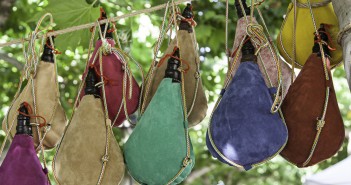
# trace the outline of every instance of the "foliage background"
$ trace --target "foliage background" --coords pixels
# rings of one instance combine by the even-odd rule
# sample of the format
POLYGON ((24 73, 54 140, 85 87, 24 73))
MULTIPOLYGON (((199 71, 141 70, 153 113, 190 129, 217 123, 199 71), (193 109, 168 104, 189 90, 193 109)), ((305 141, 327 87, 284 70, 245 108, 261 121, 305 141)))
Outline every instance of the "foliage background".
MULTIPOLYGON (((35 27, 36 22, 45 11, 53 13, 56 25, 55 30, 94 21, 99 17, 99 6, 103 6, 110 17, 122 15, 132 11, 151 7, 166 2, 161 0, 136 1, 130 0, 118 1, 114 0, 1 0, 0 10, 0 42, 5 42, 15 39, 26 37, 35 27)), ((220 181, 228 185, 242 185, 246 184, 269 185, 282 184, 286 185, 293 184, 301 184, 306 176, 326 168, 347 157, 347 144, 349 140, 345 138, 344 147, 336 156, 316 166, 306 169, 298 169, 278 156, 269 162, 248 172, 243 172, 223 164, 212 158, 207 150, 205 142, 205 133, 208 123, 208 117, 198 126, 191 130, 191 137, 196 155, 196 165, 191 175, 183 184, 196 185, 209 185, 216 184, 220 181)), ((224 56, 225 0, 202 0, 193 2, 195 13, 195 19, 198 24, 196 30, 201 56, 201 65, 202 78, 210 104, 208 114, 212 111, 213 103, 217 98, 221 88, 227 68, 224 56)), ((58 36, 56 40, 57 48, 64 53, 57 56, 61 97, 61 101, 68 115, 72 113, 72 108, 77 91, 77 87, 87 59, 87 51, 90 31, 85 30, 79 32, 58 36)), ((150 13, 118 21, 117 26, 124 50, 128 52, 138 61, 142 64, 145 73, 148 69, 153 56, 153 47, 158 35, 164 11, 150 13)), ((18 85, 20 70, 23 65, 22 45, 13 45, 9 47, 0 48, 0 120, 2 120, 12 100, 18 85)), ((351 128, 350 94, 344 75, 343 67, 339 67, 333 71, 335 86, 340 108, 347 128, 351 128)), ((273 38, 277 36, 289 1, 281 1, 267 0, 261 7, 273 38)), ((231 45, 234 37, 237 17, 232 0, 230 12, 229 45, 231 45)), ((126 124, 121 128, 115 128, 115 134, 122 147, 127 137, 131 132, 130 125, 126 124)), ((132 184, 131 179, 127 174, 122 184, 132 184)), ((48 160, 52 160, 54 151, 50 151, 47 156, 48 160)), ((139 81, 141 81, 140 72, 133 68, 139 81)), ((5 133, 0 130, 0 143, 2 143, 5 133)), ((163 44, 161 51, 165 50, 167 44, 163 44)))

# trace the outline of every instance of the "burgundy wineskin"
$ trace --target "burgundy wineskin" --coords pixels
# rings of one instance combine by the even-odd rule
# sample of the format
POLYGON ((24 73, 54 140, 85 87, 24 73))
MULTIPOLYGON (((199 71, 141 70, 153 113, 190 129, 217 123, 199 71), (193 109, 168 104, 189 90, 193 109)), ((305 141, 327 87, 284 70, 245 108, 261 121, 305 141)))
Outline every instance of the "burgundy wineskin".
MULTIPOLYGON (((132 75, 131 73, 127 74, 126 93, 126 107, 127 111, 124 110, 123 99, 123 79, 125 74, 124 65, 119 55, 115 53, 110 53, 112 54, 102 56, 103 78, 104 78, 107 106, 108 110, 109 118, 114 126, 118 126, 124 122, 126 118, 125 111, 129 115, 133 114, 138 108, 140 92, 140 88, 133 76, 131 82, 128 75, 132 75), (131 98, 129 95, 131 89, 131 98)), ((96 57, 94 56, 99 54, 99 49, 102 45, 102 40, 99 39, 96 43, 94 52, 89 62, 90 66, 92 64, 95 58, 94 66, 98 73, 100 73, 100 69, 99 56, 96 57)), ((111 39, 107 39, 108 44, 109 44, 113 47, 116 43, 111 39)), ((84 97, 84 90, 82 90, 80 98, 84 97)), ((87 68, 83 76, 83 80, 87 72, 87 68)), ((102 88, 100 88, 101 94, 102 96, 102 88)))

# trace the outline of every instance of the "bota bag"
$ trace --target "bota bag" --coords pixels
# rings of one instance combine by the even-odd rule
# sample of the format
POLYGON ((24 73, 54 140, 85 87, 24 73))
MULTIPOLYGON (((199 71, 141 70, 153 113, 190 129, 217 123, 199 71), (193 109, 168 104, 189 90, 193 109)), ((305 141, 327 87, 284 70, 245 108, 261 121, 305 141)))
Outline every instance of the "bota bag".
POLYGON ((30 124, 30 120, 28 107, 29 103, 23 102, 20 107, 17 111, 16 122, 16 133, 14 136, 13 140, 5 158, 0 167, 0 184, 5 185, 49 185, 48 172, 47 168, 43 168, 37 156, 33 140, 32 131, 32 127, 30 124))
POLYGON ((93 67, 91 67, 86 75, 85 94, 74 112, 71 120, 65 131, 64 135, 57 149, 53 162, 53 173, 57 184, 66 185, 80 184, 89 185, 112 185, 119 184, 123 178, 125 171, 123 156, 112 130, 111 122, 107 115, 106 100, 104 94, 100 95, 100 89, 95 85, 102 81, 102 78, 98 78, 93 67))
POLYGON ((313 48, 313 52, 308 59, 294 82, 291 86, 284 100, 281 108, 283 112, 289 133, 289 139, 287 144, 281 154, 287 160, 299 167, 306 167, 311 166, 327 159, 335 155, 341 147, 344 140, 345 132, 342 117, 339 109, 333 84, 329 61, 330 52, 328 49, 329 38, 326 29, 322 26, 318 31, 320 32, 315 37, 315 44, 313 48))
MULTIPOLYGON (((139 105, 140 88, 133 75, 128 63, 130 58, 123 52, 121 48, 115 48, 115 42, 112 33, 116 31, 103 24, 100 29, 101 34, 99 39, 96 43, 94 51, 89 63, 89 65, 83 75, 83 79, 86 75, 89 67, 93 66, 100 77, 100 68, 102 68, 104 75, 103 76, 106 95, 106 100, 109 118, 114 126, 118 126, 121 124, 127 119, 129 120, 129 115, 133 114, 138 109, 139 105), (103 61, 101 66, 99 60, 103 61)), ((106 13, 102 12, 101 20, 106 18, 106 13)), ((83 90, 81 93, 81 98, 85 95, 83 90)))
POLYGON ((11 139, 15 136, 18 110, 22 102, 27 102, 33 109, 33 113, 30 120, 31 124, 33 127, 33 136, 35 147, 38 148, 42 144, 45 149, 52 149, 57 145, 61 138, 65 128, 67 121, 65 113, 60 101, 60 95, 57 76, 57 63, 55 60, 55 52, 53 44, 53 38, 48 38, 44 46, 43 54, 41 56, 41 60, 36 58, 37 54, 35 50, 30 48, 35 47, 34 39, 37 34, 34 31, 32 35, 34 41, 29 43, 28 52, 25 57, 26 61, 26 64, 23 70, 18 90, 10 107, 3 121, 2 126, 3 130, 8 134, 8 138, 11 139))
POLYGON ((328 31, 331 37, 329 45, 336 49, 330 56, 330 65, 333 67, 339 64, 343 60, 341 47, 337 43, 337 38, 339 30, 339 25, 331 1, 319 0, 297 0, 290 3, 278 37, 277 44, 279 51, 282 56, 288 63, 293 64, 298 68, 302 68, 309 57, 310 53, 306 52, 312 48, 314 44, 311 40, 311 35, 313 35, 320 24, 324 24, 328 27, 328 31))
POLYGON ((271 108, 273 104, 273 99, 276 92, 275 88, 268 88, 257 63, 257 59, 255 55, 255 49, 250 40, 248 39, 242 48, 242 56, 240 65, 233 78, 231 77, 233 66, 228 70, 227 79, 224 86, 211 117, 206 137, 206 142, 208 149, 213 156, 223 163, 243 169, 248 170, 258 165, 268 161, 278 154, 284 147, 287 141, 288 135, 286 126, 280 117, 278 112, 271 112, 271 108))
POLYGON ((184 87, 182 78, 183 76, 179 70, 181 63, 179 53, 179 49, 176 49, 173 55, 168 60, 167 68, 165 74, 165 78, 163 79, 149 105, 140 119, 133 132, 124 146, 124 152, 125 160, 129 173, 135 180, 141 184, 159 185, 172 184, 179 184, 189 175, 195 163, 195 159, 189 135, 187 117, 185 105, 182 99, 185 95, 182 90, 184 87))
POLYGON ((187 63, 186 69, 186 73, 184 73, 184 85, 186 104, 188 115, 188 121, 190 126, 194 126, 200 123, 205 118, 207 110, 207 100, 204 91, 200 74, 200 62, 194 26, 197 24, 193 21, 192 5, 187 3, 187 7, 183 11, 182 15, 178 14, 177 15, 181 20, 179 26, 179 30, 177 30, 177 39, 172 40, 164 54, 163 59, 156 65, 151 66, 147 76, 146 85, 144 88, 143 97, 143 101, 141 105, 141 112, 143 113, 148 106, 151 100, 154 96, 159 86, 163 80, 167 66, 167 62, 163 62, 171 57, 175 47, 178 45, 180 49, 180 53, 181 59, 187 63))

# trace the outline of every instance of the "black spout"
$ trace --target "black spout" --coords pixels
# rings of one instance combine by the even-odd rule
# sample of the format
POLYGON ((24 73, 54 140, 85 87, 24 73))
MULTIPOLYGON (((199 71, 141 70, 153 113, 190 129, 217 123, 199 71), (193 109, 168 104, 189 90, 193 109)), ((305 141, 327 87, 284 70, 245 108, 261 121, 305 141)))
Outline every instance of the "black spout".
MULTIPOLYGON (((325 42, 326 43, 328 43, 329 39, 325 28, 324 24, 321 24, 319 29, 318 30, 319 35, 321 40, 325 42)), ((321 56, 321 52, 320 47, 318 43, 318 39, 316 35, 314 38, 315 43, 312 49, 313 53, 317 53, 318 56, 321 56)), ((327 44, 323 44, 322 46, 325 56, 330 57, 330 49, 329 49, 327 44)))
POLYGON ((167 67, 165 73, 165 78, 170 78, 174 79, 171 81, 175 83, 180 83, 181 81, 181 72, 179 70, 180 65, 180 61, 178 60, 180 55, 179 52, 179 48, 177 48, 172 57, 169 58, 168 61, 167 67))
POLYGON ((246 1, 247 0, 235 0, 235 5, 237 12, 238 18, 241 18, 245 16, 240 5, 240 2, 238 1, 241 1, 243 5, 246 15, 250 15, 250 8, 247 6, 246 1))
POLYGON ((17 117, 17 123, 16 130, 16 134, 26 134, 32 136, 32 126, 30 125, 30 121, 29 112, 25 105, 25 103, 22 103, 18 111, 19 111, 19 113, 17 117))
MULTIPOLYGON (((256 62, 257 60, 257 56, 255 54, 255 48, 250 40, 246 41, 248 42, 245 42, 243 46, 241 52, 242 50, 242 55, 241 62, 245 62, 249 61, 256 62)), ((246 37, 246 39, 249 39, 249 37, 246 37)))
POLYGON ((99 80, 97 76, 94 68, 89 68, 88 71, 85 82, 85 94, 88 95, 94 95, 95 98, 99 98, 100 96, 100 91, 98 87, 96 85, 99 81, 99 80))
MULTIPOLYGON (((108 23, 107 28, 105 38, 108 38, 113 39, 113 35, 111 31, 110 30, 110 26, 108 23)), ((107 15, 106 12, 101 9, 101 15, 99 19, 99 20, 103 20, 107 19, 107 15)), ((105 24, 101 24, 100 27, 103 34, 105 31, 106 23, 105 24)), ((99 39, 101 39, 100 37, 99 35, 99 39)))
MULTIPOLYGON (((48 37, 44 46, 44 48, 41 58, 42 61, 47 62, 54 63, 54 50, 52 44, 51 46, 50 38, 48 37)), ((54 42, 54 38, 53 36, 51 37, 53 42, 54 42)))
MULTIPOLYGON (((192 19, 194 17, 192 9, 192 6, 189 2, 183 11, 182 16, 187 19, 192 19)), ((190 25, 188 21, 184 20, 181 20, 179 27, 179 30, 186 30, 190 33, 194 32, 193 31, 192 25, 190 25)))

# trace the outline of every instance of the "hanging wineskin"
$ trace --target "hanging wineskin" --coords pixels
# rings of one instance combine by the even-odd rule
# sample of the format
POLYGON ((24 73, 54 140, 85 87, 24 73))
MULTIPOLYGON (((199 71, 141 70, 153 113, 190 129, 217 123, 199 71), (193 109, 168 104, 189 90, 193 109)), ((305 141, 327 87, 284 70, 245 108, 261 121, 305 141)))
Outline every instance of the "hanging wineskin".
POLYGON ((4 160, 0 167, 0 184, 9 185, 49 185, 49 180, 47 176, 48 171, 47 169, 43 169, 37 156, 34 146, 32 128, 30 121, 29 112, 27 108, 28 104, 26 102, 22 102, 17 112, 17 118, 16 133, 14 137, 10 147, 4 160))
POLYGON ((111 126, 111 122, 106 116, 103 103, 100 97, 100 90, 96 85, 100 80, 93 67, 90 67, 88 71, 86 78, 84 91, 85 95, 81 100, 72 117, 72 119, 67 127, 61 142, 57 149, 53 162, 53 171, 56 181, 60 184, 77 184, 92 185, 99 184, 103 185, 110 184, 119 184, 123 178, 125 171, 124 160, 120 149, 114 137, 111 126))
POLYGON ((195 163, 195 159, 188 131, 188 123, 182 97, 181 76, 183 76, 179 70, 184 64, 179 60, 180 48, 175 48, 170 58, 168 58, 168 62, 163 79, 149 105, 140 119, 133 132, 124 146, 124 151, 125 161, 129 172, 135 180, 142 184, 179 184, 189 175, 195 163))
MULTIPOLYGON (((100 28, 102 33, 106 32, 105 38, 99 38, 95 45, 95 49, 91 58, 89 62, 89 67, 93 66, 98 72, 97 76, 101 76, 100 71, 100 65, 99 58, 100 52, 102 56, 102 66, 105 90, 105 95, 107 104, 108 112, 109 117, 112 122, 113 126, 119 126, 126 120, 127 116, 131 115, 138 109, 140 92, 140 88, 138 84, 132 75, 132 73, 127 63, 128 63, 127 58, 118 50, 114 48, 115 44, 112 33, 114 32, 111 30, 109 25, 102 24, 100 28)), ((101 14, 100 20, 107 19, 106 13, 102 11, 101 14)), ((83 80, 88 72, 88 67, 83 75, 83 80)), ((82 98, 84 96, 84 92, 82 92, 80 97, 82 98)))
POLYGON ((295 67, 302 68, 306 61, 308 61, 310 52, 305 52, 309 50, 314 46, 313 42, 310 42, 311 38, 310 37, 315 31, 315 25, 325 24, 328 27, 328 31, 331 37, 330 44, 331 46, 335 47, 335 51, 331 52, 330 59, 329 58, 331 67, 337 66, 342 60, 342 51, 341 47, 337 43, 337 38, 339 31, 339 24, 332 5, 331 1, 317 0, 296 0, 296 6, 294 6, 294 3, 290 3, 288 7, 287 12, 280 30, 277 41, 277 46, 280 53, 285 60, 287 62, 291 64, 295 61, 295 67), (294 47, 296 51, 296 57, 294 57, 294 47), (310 11, 309 4, 312 6, 310 11), (294 30, 297 32, 294 35, 294 30), (294 12, 296 8, 296 15, 294 12), (294 24, 296 24, 296 26, 294 29, 294 24), (294 19, 296 22, 294 23, 294 19))
POLYGON ((318 31, 319 35, 314 38, 315 44, 312 52, 295 81, 290 88, 287 95, 282 104, 282 109, 289 132, 289 139, 287 144, 281 154, 284 158, 299 167, 306 167, 314 165, 335 155, 341 147, 344 140, 345 132, 343 122, 337 101, 330 70, 329 58, 331 53, 328 48, 329 38, 325 28, 322 24, 318 31), (322 52, 318 43, 323 43, 323 50, 325 60, 324 64, 322 57, 322 52))
POLYGON ((246 38, 246 42, 241 49, 242 54, 241 63, 237 71, 228 86, 225 85, 211 117, 206 137, 206 143, 209 150, 213 157, 226 164, 248 170, 271 159, 279 153, 286 144, 288 135, 286 126, 282 121, 278 113, 271 113, 270 110, 273 103, 272 97, 275 92, 274 88, 268 88, 265 83, 262 75, 257 64, 257 57, 254 55, 255 49, 250 40, 246 38))
MULTIPOLYGON (((207 99, 204 91, 200 74, 200 61, 198 51, 196 38, 194 32, 194 25, 193 18, 192 5, 188 3, 182 14, 182 18, 179 25, 179 30, 177 30, 177 34, 178 42, 176 39, 172 40, 164 54, 163 58, 166 60, 171 57, 173 50, 178 43, 180 50, 180 58, 188 63, 187 71, 184 75, 184 85, 186 104, 188 115, 188 119, 190 127, 194 126, 198 124, 205 118, 208 106, 207 105, 207 99)), ((162 62, 160 61, 157 66, 151 66, 149 72, 154 69, 153 75, 148 77, 146 81, 146 85, 148 80, 150 81, 150 88, 145 87, 144 89, 141 107, 141 114, 147 108, 151 100, 155 94, 159 86, 163 80, 165 74, 165 70, 167 66, 166 62, 162 62)))
POLYGON ((350 90, 351 90, 351 53, 350 55, 351 47, 351 36, 350 31, 351 13, 350 15, 351 9, 351 1, 332 0, 333 8, 334 6, 334 11, 338 19, 339 23, 339 27, 341 31, 339 33, 338 39, 338 43, 342 46, 343 50, 344 67, 346 75, 350 90))
MULTIPOLYGON (((282 83, 283 93, 283 98, 286 94, 291 84, 292 71, 288 64, 281 60, 279 54, 276 52, 272 42, 268 38, 267 42, 271 42, 266 46, 259 49, 258 56, 258 61, 257 63, 261 72, 263 75, 265 82, 268 87, 274 87, 278 88, 280 83, 282 83), (279 78, 279 74, 278 70, 281 70, 281 79, 279 78)), ((250 9, 247 5, 245 0, 241 0, 245 13, 245 15, 243 11, 240 4, 239 0, 235 0, 235 5, 238 17, 239 18, 237 22, 236 30, 232 52, 230 62, 232 65, 234 62, 234 60, 239 61, 241 60, 241 52, 236 60, 236 54, 241 42, 245 37, 247 33, 248 24, 252 23, 258 25, 258 24, 254 16, 252 20, 250 14, 250 9)), ((240 64, 239 62, 236 62, 234 68, 233 76, 234 76, 240 64)), ((255 46, 256 50, 260 46, 255 46)))
MULTIPOLYGON (((31 123, 36 123, 33 127, 33 134, 35 146, 38 150, 40 141, 41 139, 44 149, 51 149, 56 146, 61 138, 65 128, 67 120, 64 110, 60 102, 60 94, 58 86, 56 64, 54 56, 55 51, 50 41, 50 38, 47 38, 41 58, 41 60, 37 66, 33 66, 31 73, 27 79, 27 84, 23 87, 21 82, 19 89, 22 89, 15 97, 9 110, 3 121, 2 128, 6 132, 10 129, 9 138, 12 139, 16 132, 16 125, 15 120, 21 103, 25 101, 33 108, 33 112, 31 112, 31 123), (40 137, 39 137, 37 128, 39 128, 40 137)), ((25 74, 29 69, 25 67, 22 74, 25 74)), ((54 41, 53 36, 51 41, 54 41)))

